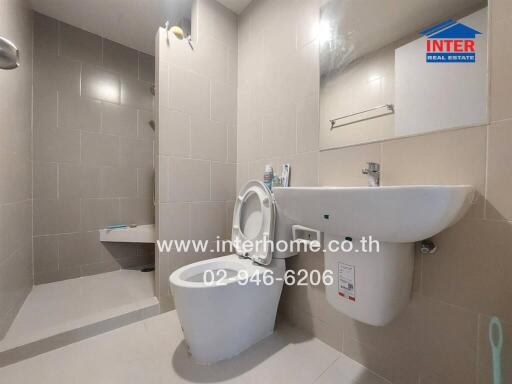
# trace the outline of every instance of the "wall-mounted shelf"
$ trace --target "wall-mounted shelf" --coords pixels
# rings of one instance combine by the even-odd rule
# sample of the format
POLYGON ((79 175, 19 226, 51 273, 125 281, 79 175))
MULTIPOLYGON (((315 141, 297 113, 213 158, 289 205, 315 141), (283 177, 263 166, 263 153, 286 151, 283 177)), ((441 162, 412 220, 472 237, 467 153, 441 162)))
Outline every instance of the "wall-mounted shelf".
POLYGON ((155 243, 156 235, 155 226, 153 223, 148 225, 139 225, 135 227, 131 228, 101 229, 100 232, 100 242, 113 242, 136 243, 155 243))

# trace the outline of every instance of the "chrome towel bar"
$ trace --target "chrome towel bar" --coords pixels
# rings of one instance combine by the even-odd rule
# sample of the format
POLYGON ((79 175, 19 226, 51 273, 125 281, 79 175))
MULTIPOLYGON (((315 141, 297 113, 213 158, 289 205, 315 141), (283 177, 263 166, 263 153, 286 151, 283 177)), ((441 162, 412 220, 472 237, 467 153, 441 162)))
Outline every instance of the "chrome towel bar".
POLYGON ((346 115, 330 120, 329 120, 331 124, 331 130, 337 127, 353 123, 355 122, 351 122, 346 124, 341 124, 336 126, 336 122, 343 119, 355 116, 373 111, 380 109, 386 108, 388 112, 386 114, 391 114, 395 112, 394 105, 395 104, 386 104, 375 107, 362 111, 346 115))

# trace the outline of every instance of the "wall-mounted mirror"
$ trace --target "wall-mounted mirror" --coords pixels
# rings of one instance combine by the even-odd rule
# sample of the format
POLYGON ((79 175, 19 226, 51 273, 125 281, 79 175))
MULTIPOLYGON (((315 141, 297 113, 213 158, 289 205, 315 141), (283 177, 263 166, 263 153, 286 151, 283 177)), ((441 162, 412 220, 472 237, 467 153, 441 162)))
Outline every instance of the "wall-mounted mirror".
POLYGON ((488 60, 487 56, 488 20, 487 0, 332 0, 324 3, 320 12, 320 145, 321 149, 335 148, 442 130, 487 124, 488 120, 488 60))

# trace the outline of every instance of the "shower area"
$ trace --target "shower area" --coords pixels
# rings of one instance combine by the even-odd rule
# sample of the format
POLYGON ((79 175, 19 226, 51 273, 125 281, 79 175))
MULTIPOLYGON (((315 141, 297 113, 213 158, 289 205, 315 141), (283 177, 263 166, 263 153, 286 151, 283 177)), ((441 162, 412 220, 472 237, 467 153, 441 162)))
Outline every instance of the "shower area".
POLYGON ((11 70, 0 70, 1 95, 0 194, 0 289, 0 366, 154 315, 160 311, 155 292, 154 130, 155 58, 149 55, 23 7, 11 11, 18 19, 16 25, 5 24, 0 14, 0 36, 8 36, 18 47, 9 47, 7 39, 0 49, 0 64, 4 64, 20 50, 19 64, 14 60, 11 70))

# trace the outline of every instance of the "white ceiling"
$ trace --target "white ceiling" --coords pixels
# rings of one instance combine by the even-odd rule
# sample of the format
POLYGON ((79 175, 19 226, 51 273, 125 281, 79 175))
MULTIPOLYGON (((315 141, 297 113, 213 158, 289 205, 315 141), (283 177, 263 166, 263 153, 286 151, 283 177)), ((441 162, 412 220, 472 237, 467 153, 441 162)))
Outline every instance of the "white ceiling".
POLYGON ((250 4, 252 0, 216 0, 227 8, 230 9, 236 13, 239 14, 250 4))
MULTIPOLYGON (((190 18, 192 0, 30 0, 34 10, 72 25, 146 53, 154 55, 155 41, 155 35, 158 28, 168 19, 174 25, 183 17, 190 18)), ((248 0, 239 0, 244 3, 248 0)))

